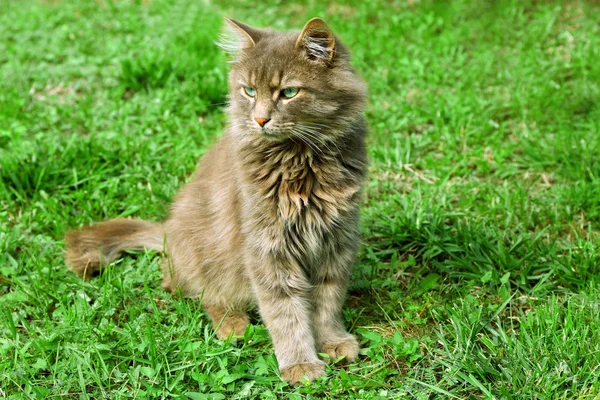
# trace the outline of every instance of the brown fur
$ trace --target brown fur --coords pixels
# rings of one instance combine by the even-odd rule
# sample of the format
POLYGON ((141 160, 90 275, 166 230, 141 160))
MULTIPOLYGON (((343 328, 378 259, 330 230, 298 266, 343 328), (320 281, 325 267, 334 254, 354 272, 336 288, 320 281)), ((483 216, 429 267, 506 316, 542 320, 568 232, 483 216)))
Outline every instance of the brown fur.
POLYGON ((85 278, 95 275, 100 269, 102 264, 106 265, 118 258, 123 250, 139 250, 148 249, 160 251, 164 248, 162 229, 160 224, 139 220, 115 219, 110 221, 102 222, 86 227, 80 231, 70 231, 66 236, 67 251, 65 256, 66 262, 75 272, 85 278))
POLYGON ((283 379, 295 384, 305 377, 312 380, 325 372, 316 352, 326 352, 333 358, 345 356, 349 362, 358 356, 358 342, 343 327, 342 308, 359 240, 359 201, 362 181, 366 170, 365 125, 362 115, 366 93, 364 85, 351 68, 347 51, 322 20, 312 19, 302 32, 276 32, 253 28, 228 19, 228 26, 233 40, 223 46, 234 55, 230 77, 230 126, 223 137, 201 160, 193 181, 184 186, 174 201, 169 218, 161 225, 137 220, 114 220, 97 224, 67 235, 67 263, 77 274, 88 275, 114 259, 125 249, 146 247, 166 251, 163 287, 172 290, 176 287, 189 296, 202 296, 204 307, 216 327, 218 338, 243 334, 248 319, 246 309, 256 303, 271 335, 283 379), (280 91, 288 86, 301 88, 294 98, 284 99, 280 91), (255 88, 256 97, 247 96, 244 87, 255 88))

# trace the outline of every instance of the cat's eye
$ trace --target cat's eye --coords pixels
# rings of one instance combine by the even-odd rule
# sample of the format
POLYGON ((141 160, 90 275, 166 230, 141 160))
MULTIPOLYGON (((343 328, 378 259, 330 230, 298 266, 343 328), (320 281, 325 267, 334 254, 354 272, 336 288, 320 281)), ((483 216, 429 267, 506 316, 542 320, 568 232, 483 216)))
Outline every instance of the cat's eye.
POLYGON ((287 99, 290 99, 294 97, 298 94, 299 90, 298 88, 290 87, 291 88, 286 88, 282 90, 281 89, 280 96, 287 99))
POLYGON ((249 87, 244 87, 244 92, 250 97, 255 97, 257 92, 256 93, 256 89, 249 87))

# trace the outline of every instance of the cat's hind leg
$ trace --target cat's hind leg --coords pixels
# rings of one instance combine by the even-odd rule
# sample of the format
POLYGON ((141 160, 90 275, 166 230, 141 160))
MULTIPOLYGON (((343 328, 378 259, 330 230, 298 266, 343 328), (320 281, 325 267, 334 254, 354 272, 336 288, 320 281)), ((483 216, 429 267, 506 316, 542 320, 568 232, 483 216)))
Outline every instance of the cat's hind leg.
POLYGON ((252 294, 250 284, 244 273, 243 266, 228 259, 210 263, 202 261, 202 253, 190 250, 185 241, 181 240, 176 242, 172 240, 170 254, 163 263, 163 288, 176 293, 179 289, 184 296, 198 299, 211 320, 213 326, 219 339, 225 339, 233 332, 233 336, 243 336, 250 319, 246 312, 253 303, 252 294))
POLYGON ((212 304, 207 304, 204 300, 202 306, 211 319, 216 332, 217 338, 222 339, 226 339, 233 331, 233 336, 243 336, 247 326, 249 323, 249 319, 248 315, 245 311, 236 309, 228 309, 220 305, 212 304))

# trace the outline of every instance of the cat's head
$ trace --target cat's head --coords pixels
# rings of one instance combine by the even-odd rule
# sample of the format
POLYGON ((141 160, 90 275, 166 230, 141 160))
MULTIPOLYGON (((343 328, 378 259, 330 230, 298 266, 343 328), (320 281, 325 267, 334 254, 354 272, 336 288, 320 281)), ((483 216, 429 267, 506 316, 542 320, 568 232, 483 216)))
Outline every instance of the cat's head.
POLYGON ((365 85, 351 68, 348 51, 321 18, 314 18, 308 22, 301 32, 281 32, 255 28, 230 19, 226 20, 227 37, 220 44, 233 58, 229 79, 230 93, 230 117, 234 131, 278 141, 290 138, 318 144, 332 135, 339 134, 359 117, 363 111, 366 94, 365 85))

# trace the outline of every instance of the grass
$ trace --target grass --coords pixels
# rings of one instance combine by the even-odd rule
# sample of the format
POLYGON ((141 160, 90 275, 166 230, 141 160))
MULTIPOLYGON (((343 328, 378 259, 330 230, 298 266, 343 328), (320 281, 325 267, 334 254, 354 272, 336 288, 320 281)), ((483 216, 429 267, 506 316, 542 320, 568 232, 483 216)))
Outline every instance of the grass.
POLYGON ((0 0, 0 398, 132 398, 233 399, 239 398, 592 399, 600 397, 600 89, 600 6, 586 1, 418 1, 278 2, 258 5, 236 0, 215 3, 186 0, 125 1, 0 0), (213 44, 225 14, 257 26, 300 28, 311 16, 322 15, 352 48, 356 67, 371 87, 369 108, 371 173, 365 192, 362 226, 364 242, 346 307, 347 322, 363 346, 361 361, 344 368, 328 366, 328 377, 295 389, 280 381, 268 333, 258 318, 240 343, 218 342, 196 301, 161 292, 158 256, 148 253, 125 258, 96 279, 84 283, 67 270, 63 261, 63 235, 69 228, 108 218, 130 216, 159 220, 166 215, 170 200, 223 128, 227 61, 213 44))

